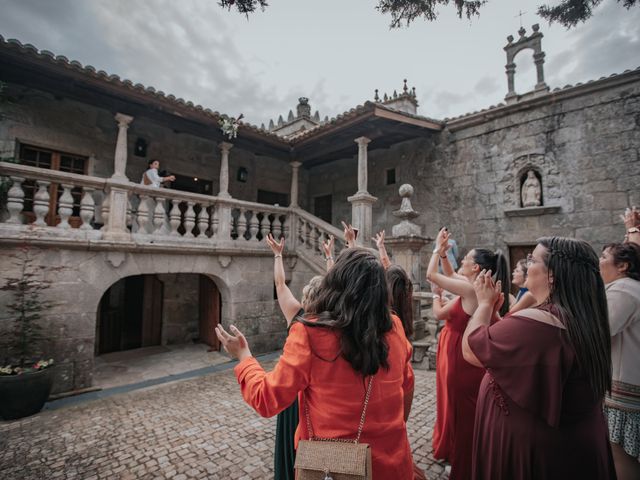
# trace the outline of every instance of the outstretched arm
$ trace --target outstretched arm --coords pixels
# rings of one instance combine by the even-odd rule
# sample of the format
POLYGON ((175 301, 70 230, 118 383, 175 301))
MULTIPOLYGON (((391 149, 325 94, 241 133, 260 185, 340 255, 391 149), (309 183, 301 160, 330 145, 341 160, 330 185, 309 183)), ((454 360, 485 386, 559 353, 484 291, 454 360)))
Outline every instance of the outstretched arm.
POLYGON ((513 314, 521 310, 532 307, 538 303, 534 296, 529 292, 525 292, 523 296, 509 309, 509 313, 513 314))
POLYGON ((391 262, 387 253, 386 248, 384 244, 385 236, 385 232, 386 231, 382 230, 372 239, 375 243, 378 249, 380 257, 380 260, 385 270, 391 266, 391 262))
POLYGON ((274 253, 274 279, 278 301, 281 310, 285 317, 288 326, 301 308, 301 304, 294 296, 286 284, 285 276, 282 253, 284 249, 285 240, 283 236, 279 242, 276 242, 272 235, 268 234, 266 238, 266 242, 274 253))
POLYGON ((427 280, 436 284, 440 287, 456 295, 464 297, 473 297, 474 293, 473 286, 468 281, 453 277, 449 277, 438 272, 439 260, 443 260, 439 254, 439 250, 438 246, 431 257, 427 271, 427 280))

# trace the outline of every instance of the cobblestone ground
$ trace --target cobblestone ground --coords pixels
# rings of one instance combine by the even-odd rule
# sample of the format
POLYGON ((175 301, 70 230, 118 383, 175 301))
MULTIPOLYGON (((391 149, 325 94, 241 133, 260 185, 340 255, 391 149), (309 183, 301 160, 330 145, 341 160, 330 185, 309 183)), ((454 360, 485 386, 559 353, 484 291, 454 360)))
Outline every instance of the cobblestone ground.
MULTIPOLYGON (((275 419, 262 419, 242 401, 232 370, 227 370, 193 379, 161 385, 42 413, 26 419, 10 422, 0 422, 0 479, 15 480, 81 479, 85 480, 108 479, 257 479, 272 478, 275 419)), ((415 462, 425 470, 430 480, 443 479, 443 467, 430 456, 430 438, 435 415, 435 373, 416 370, 416 392, 408 427, 415 462)))

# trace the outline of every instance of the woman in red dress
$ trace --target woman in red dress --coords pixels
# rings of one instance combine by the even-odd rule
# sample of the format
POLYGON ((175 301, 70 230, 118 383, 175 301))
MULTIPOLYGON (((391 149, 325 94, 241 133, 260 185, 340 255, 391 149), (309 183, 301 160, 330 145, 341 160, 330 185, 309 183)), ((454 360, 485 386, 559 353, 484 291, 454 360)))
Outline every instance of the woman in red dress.
POLYGON ((489 324, 500 291, 490 278, 490 272, 480 274, 474 285, 479 304, 463 335, 463 356, 468 362, 486 369, 477 401, 473 447, 472 478, 476 480, 529 480, 562 479, 603 480, 616 478, 606 424, 602 409, 605 392, 611 389, 611 345, 604 284, 598 270, 598 257, 586 242, 573 239, 553 237, 541 239, 530 257, 526 286, 541 305, 509 315, 494 325, 489 324))
MULTIPOLYGON (((483 249, 473 249, 462 260, 461 275, 455 274, 447 258, 449 232, 444 227, 437 236, 436 245, 427 270, 427 279, 442 288, 460 297, 450 302, 446 307, 448 335, 445 343, 441 345, 443 351, 439 353, 439 357, 446 356, 446 377, 443 381, 446 392, 439 396, 438 401, 446 400, 442 420, 438 419, 440 437, 439 448, 436 454, 448 459, 451 464, 450 480, 468 480, 471 476, 471 464, 474 420, 478 389, 484 374, 484 369, 470 364, 462 357, 462 337, 470 317, 477 307, 477 301, 472 282, 482 269, 490 269, 496 272, 496 277, 503 285, 505 301, 500 310, 500 314, 505 314, 508 310, 509 273, 506 260, 501 253, 483 249), (442 265, 443 273, 438 272, 439 260, 442 265)), ((438 405, 439 414, 442 410, 442 405, 438 405)))

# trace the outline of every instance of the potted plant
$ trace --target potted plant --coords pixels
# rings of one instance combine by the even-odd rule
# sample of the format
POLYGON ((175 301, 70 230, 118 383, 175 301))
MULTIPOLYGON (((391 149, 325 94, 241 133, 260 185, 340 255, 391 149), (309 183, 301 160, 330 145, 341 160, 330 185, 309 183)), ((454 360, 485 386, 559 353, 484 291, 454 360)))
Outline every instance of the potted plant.
POLYGON ((33 255, 28 246, 23 246, 14 257, 14 264, 17 268, 17 274, 6 278, 0 290, 9 293, 7 302, 3 309, 5 313, 2 323, 8 326, 8 331, 2 332, 2 357, 0 357, 0 418, 7 420, 20 418, 37 413, 41 410, 50 393, 53 381, 52 369, 53 359, 43 355, 44 340, 40 323, 42 312, 54 307, 54 303, 43 298, 43 293, 51 287, 52 282, 43 277, 45 267, 35 265, 33 255))

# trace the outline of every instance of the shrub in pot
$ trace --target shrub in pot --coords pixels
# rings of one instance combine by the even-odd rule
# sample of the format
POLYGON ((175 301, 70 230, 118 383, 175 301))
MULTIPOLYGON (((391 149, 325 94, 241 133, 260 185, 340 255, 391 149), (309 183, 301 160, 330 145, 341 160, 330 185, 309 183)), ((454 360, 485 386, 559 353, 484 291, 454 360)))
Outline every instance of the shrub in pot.
POLYGON ((2 346, 0 362, 0 418, 7 420, 20 418, 37 413, 41 410, 50 393, 53 381, 52 370, 53 360, 44 354, 43 349, 45 342, 42 333, 41 314, 55 305, 44 297, 44 292, 51 287, 52 281, 44 279, 45 267, 36 266, 31 249, 25 245, 14 256, 14 264, 17 268, 17 275, 6 278, 0 290, 9 293, 7 302, 3 309, 5 313, 1 321, 3 325, 2 346))

